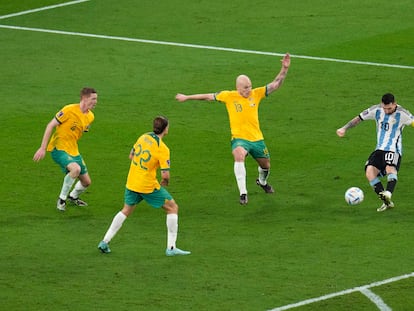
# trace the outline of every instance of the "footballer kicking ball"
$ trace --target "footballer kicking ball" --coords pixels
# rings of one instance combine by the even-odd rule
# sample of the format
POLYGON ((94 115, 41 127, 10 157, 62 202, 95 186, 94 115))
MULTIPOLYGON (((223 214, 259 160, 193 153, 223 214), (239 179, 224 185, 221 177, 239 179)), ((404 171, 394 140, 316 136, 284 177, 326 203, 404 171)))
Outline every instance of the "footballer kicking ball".
POLYGON ((364 194, 362 190, 360 188, 356 187, 352 187, 345 191, 345 201, 350 205, 357 205, 361 203, 364 199, 364 194))

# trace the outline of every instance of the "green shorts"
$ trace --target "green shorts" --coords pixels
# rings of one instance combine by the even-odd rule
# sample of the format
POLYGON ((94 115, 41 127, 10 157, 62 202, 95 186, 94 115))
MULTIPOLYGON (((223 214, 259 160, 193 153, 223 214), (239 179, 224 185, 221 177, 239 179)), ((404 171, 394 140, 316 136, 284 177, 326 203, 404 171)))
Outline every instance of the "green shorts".
POLYGON ((160 189, 156 189, 151 193, 140 193, 132 191, 126 188, 125 190, 124 199, 125 204, 132 206, 137 204, 144 200, 150 205, 155 208, 159 208, 163 206, 167 200, 173 200, 173 198, 170 194, 165 188, 161 187, 160 189))
POLYGON ((85 163, 81 155, 76 156, 72 156, 70 155, 66 152, 62 150, 53 149, 51 153, 52 159, 60 166, 62 170, 65 174, 68 173, 67 166, 68 165, 73 162, 76 162, 80 167, 81 168, 80 175, 86 174, 88 171, 85 163))
POLYGON ((264 140, 256 141, 254 142, 242 139, 237 139, 237 138, 231 140, 231 146, 233 151, 235 148, 240 146, 244 148, 254 159, 259 158, 270 158, 270 155, 268 150, 264 142, 264 140))

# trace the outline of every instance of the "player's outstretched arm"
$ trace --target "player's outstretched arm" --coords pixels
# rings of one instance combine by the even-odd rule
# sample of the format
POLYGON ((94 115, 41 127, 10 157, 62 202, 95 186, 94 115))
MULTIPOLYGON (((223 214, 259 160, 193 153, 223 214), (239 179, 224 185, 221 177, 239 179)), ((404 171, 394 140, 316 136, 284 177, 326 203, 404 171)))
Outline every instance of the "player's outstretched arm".
POLYGON ((267 93, 270 94, 276 90, 281 86, 283 82, 286 77, 291 62, 290 59, 290 54, 286 53, 281 61, 282 62, 282 66, 280 71, 273 81, 268 84, 267 87, 267 93))
POLYGON ((187 95, 179 93, 178 92, 175 97, 177 101, 182 102, 189 100, 205 100, 210 101, 214 100, 214 93, 200 94, 187 95))
POLYGON ((354 127, 359 124, 362 120, 359 116, 357 116, 351 120, 346 124, 342 127, 336 130, 336 134, 340 137, 344 137, 347 130, 350 128, 354 127))
POLYGON ((59 123, 55 118, 50 121, 46 127, 42 140, 40 148, 36 151, 33 157, 33 161, 37 162, 44 158, 45 155, 48 142, 52 134, 55 127, 59 125, 59 123))

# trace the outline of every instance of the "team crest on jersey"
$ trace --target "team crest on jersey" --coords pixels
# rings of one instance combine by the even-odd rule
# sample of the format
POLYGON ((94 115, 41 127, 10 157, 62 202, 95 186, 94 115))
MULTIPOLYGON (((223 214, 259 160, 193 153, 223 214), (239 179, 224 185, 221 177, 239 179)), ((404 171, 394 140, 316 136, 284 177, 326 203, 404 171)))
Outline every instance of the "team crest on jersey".
POLYGON ((250 107, 253 107, 257 104, 255 103, 253 98, 249 98, 250 104, 249 103, 250 107))

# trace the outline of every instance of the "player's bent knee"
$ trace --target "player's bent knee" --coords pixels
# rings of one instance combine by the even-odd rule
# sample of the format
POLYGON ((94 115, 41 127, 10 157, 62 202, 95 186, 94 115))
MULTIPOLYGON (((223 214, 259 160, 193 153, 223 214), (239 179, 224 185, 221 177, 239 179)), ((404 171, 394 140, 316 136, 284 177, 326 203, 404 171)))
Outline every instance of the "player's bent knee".
POLYGON ((178 214, 178 206, 175 202, 174 200, 168 200, 170 201, 166 201, 166 202, 163 206, 165 210, 167 213, 171 213, 178 214))
POLYGON ((76 178, 80 175, 81 169, 81 168, 77 163, 73 162, 67 166, 67 168, 69 171, 71 176, 75 178, 76 178))
POLYGON ((86 183, 82 182, 81 183, 84 188, 85 188, 89 187, 91 184, 91 182, 86 183))
POLYGON ((91 180, 88 173, 86 173, 82 175, 79 175, 79 179, 83 187, 87 188, 88 187, 91 185, 91 180))
POLYGON ((91 180, 89 179, 87 180, 82 180, 81 183, 84 188, 85 186, 85 188, 90 186, 91 184, 91 180))

